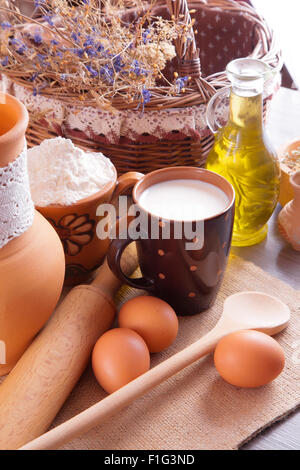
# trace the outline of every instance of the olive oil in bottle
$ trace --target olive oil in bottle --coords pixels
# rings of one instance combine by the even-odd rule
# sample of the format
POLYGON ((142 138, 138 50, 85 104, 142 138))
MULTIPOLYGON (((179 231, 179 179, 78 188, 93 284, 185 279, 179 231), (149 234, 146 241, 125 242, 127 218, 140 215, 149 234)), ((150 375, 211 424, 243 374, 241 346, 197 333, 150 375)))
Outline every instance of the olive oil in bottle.
POLYGON ((216 135, 215 145, 209 154, 206 165, 207 169, 218 173, 227 179, 234 186, 236 197, 235 214, 232 245, 237 246, 248 246, 261 242, 267 234, 267 223, 274 210, 278 200, 280 172, 275 153, 267 141, 263 126, 263 102, 262 98, 264 77, 259 61, 252 59, 239 59, 227 64, 227 74, 232 84, 230 96, 230 113, 228 123, 216 135))

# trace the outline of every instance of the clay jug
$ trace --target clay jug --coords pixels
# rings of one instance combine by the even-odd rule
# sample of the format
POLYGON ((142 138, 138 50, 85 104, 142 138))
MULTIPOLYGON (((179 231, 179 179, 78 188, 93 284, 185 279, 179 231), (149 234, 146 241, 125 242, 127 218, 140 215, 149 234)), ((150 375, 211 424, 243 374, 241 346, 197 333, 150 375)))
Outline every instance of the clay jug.
POLYGON ((12 96, 0 93, 0 278, 0 376, 4 375, 11 370, 34 337, 47 321, 54 309, 60 296, 64 278, 65 264, 63 248, 58 236, 53 228, 42 215, 35 211, 30 195, 26 161, 26 148, 25 133, 28 122, 28 114, 25 107, 12 96))
POLYGON ((287 203, 280 212, 278 216, 278 224, 279 230, 282 235, 291 245, 295 250, 300 251, 300 171, 297 172, 290 176, 290 183, 293 189, 294 195, 294 199, 287 203))

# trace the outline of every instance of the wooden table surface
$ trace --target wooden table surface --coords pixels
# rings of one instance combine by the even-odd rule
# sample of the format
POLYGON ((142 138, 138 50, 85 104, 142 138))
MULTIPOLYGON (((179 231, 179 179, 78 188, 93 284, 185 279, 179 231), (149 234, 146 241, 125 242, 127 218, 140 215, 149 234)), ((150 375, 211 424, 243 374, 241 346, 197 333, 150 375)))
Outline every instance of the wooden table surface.
MULTIPOLYGON (((293 251, 279 234, 276 223, 278 214, 281 208, 279 204, 269 223, 269 231, 267 239, 261 243, 252 247, 242 248, 233 247, 232 252, 248 260, 253 262, 261 268, 295 288, 300 290, 300 252, 293 251)), ((275 148, 280 148, 288 142, 296 138, 300 138, 300 92, 283 88, 281 88, 273 101, 267 128, 270 137, 274 144, 275 148)), ((300 411, 294 413, 284 420, 273 425, 251 441, 241 449, 245 450, 300 450, 300 411)))

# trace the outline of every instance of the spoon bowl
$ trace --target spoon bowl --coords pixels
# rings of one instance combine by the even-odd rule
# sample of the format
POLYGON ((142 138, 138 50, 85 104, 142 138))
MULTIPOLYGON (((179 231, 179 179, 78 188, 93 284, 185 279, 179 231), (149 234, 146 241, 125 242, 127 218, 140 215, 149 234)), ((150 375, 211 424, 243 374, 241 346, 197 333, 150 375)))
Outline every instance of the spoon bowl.
POLYGON ((218 323, 222 326, 231 324, 233 329, 235 324, 237 329, 255 329, 270 335, 276 334, 284 329, 287 325, 290 318, 290 311, 287 305, 283 303, 280 299, 262 292, 252 291, 245 291, 230 296, 225 300, 224 305, 223 313, 218 323))

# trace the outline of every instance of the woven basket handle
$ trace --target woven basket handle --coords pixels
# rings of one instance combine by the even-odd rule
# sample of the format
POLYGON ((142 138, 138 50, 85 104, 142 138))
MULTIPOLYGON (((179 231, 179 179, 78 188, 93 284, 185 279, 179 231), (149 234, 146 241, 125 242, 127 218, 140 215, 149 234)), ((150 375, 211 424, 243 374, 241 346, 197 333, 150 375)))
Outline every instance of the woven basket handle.
POLYGON ((174 19, 176 23, 182 23, 186 25, 185 30, 175 41, 175 45, 178 61, 179 72, 180 76, 190 76, 194 78, 201 78, 201 67, 199 55, 199 49, 197 48, 194 34, 193 25, 188 6, 187 0, 166 0, 172 19, 174 19))

